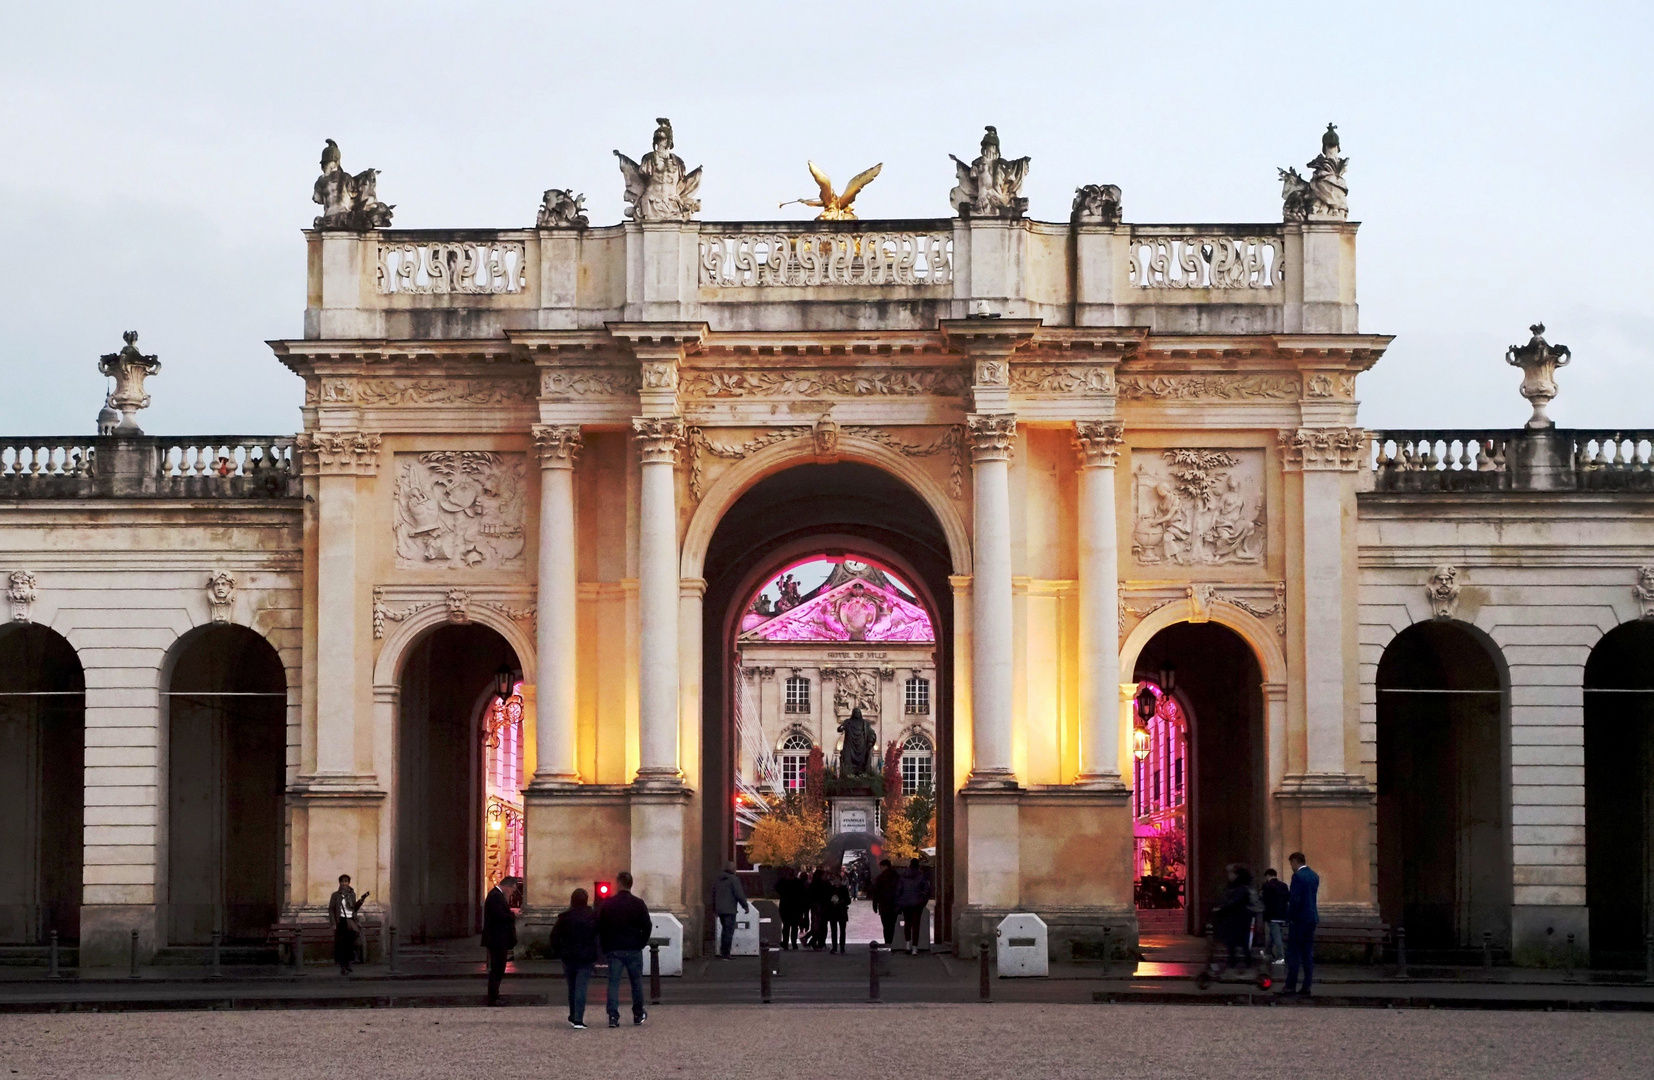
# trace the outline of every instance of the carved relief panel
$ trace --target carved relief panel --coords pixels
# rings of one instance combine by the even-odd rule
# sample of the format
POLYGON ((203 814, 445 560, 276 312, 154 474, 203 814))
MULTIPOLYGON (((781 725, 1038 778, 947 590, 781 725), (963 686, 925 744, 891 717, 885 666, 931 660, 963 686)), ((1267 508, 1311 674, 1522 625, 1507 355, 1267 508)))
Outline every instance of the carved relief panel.
POLYGON ((1133 451, 1132 481, 1133 519, 1132 554, 1138 566, 1260 565, 1264 560, 1266 548, 1264 453, 1261 449, 1147 448, 1133 451))
POLYGON ((525 455, 475 451, 438 451, 414 454, 398 454, 393 516, 397 565, 401 569, 517 569, 523 567, 525 503, 525 455))

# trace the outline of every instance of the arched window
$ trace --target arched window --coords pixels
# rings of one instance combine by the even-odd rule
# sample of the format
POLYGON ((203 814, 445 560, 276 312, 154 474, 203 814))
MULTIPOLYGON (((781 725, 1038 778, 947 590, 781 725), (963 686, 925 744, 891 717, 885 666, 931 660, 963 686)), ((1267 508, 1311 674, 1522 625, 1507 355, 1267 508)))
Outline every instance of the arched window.
POLYGON ((812 741, 804 734, 796 732, 785 737, 780 749, 780 770, 784 787, 788 792, 802 790, 805 783, 808 759, 813 746, 812 741))
POLYGON ((904 710, 905 714, 929 716, 930 712, 930 680, 917 675, 915 675, 906 680, 904 710))
POLYGON ((934 755, 931 743, 924 735, 915 733, 907 738, 903 745, 900 761, 903 795, 912 795, 931 788, 934 778, 934 755))
POLYGON ((806 676, 794 675, 786 679, 784 711, 789 714, 808 714, 810 710, 810 681, 806 676))

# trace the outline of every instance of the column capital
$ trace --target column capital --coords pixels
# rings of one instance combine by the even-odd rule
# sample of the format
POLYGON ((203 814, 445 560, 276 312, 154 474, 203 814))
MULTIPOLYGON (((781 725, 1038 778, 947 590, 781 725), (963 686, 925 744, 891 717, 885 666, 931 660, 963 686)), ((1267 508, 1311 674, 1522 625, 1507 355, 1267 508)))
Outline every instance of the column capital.
POLYGON ((1284 429, 1278 432, 1278 442, 1287 471, 1358 471, 1363 463, 1363 451, 1367 445, 1368 433, 1360 427, 1312 428, 1284 429))
POLYGON ((626 345, 640 363, 639 401, 643 411, 651 416, 665 417, 678 413, 679 368, 686 354, 697 349, 709 332, 706 323, 611 323, 607 328, 614 339, 626 345))
POLYGON ((583 439, 579 425, 557 425, 535 424, 531 430, 542 468, 573 468, 583 445, 583 439))
POLYGON ((1011 413, 971 414, 967 416, 967 425, 973 464, 994 461, 1009 461, 1016 430, 1016 416, 1011 413))
POLYGON ((633 417, 633 428, 639 443, 641 459, 644 463, 663 463, 675 465, 677 461, 677 454, 685 439, 685 428, 682 418, 678 416, 664 417, 633 417))
POLYGON ((1079 455, 1081 466, 1087 468, 1112 468, 1116 465, 1120 448, 1124 440, 1123 424, 1091 420, 1075 422, 1075 447, 1079 455))
POLYGON ((294 443, 301 456, 301 469, 307 476, 376 476, 381 442, 380 435, 351 431, 315 431, 298 433, 294 443))

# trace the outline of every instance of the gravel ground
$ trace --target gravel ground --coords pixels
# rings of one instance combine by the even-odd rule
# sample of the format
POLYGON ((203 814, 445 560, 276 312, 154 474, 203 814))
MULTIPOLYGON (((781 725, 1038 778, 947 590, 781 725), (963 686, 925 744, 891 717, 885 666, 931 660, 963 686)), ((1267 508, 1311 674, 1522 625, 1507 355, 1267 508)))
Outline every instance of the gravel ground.
POLYGON ((643 1028, 605 1029, 599 1004, 590 1031, 570 1031, 557 1009, 515 1008, 0 1016, 0 1078, 309 1078, 327 1075, 378 1080, 425 1078, 526 1078, 783 1077, 787 1080, 846 1077, 899 1069, 901 1075, 962 1080, 991 1077, 1034 1078, 1304 1076, 1316 1078, 1568 1078, 1647 1076, 1654 1047, 1654 1016, 1637 1014, 1148 1006, 959 1005, 660 1007, 643 1028))

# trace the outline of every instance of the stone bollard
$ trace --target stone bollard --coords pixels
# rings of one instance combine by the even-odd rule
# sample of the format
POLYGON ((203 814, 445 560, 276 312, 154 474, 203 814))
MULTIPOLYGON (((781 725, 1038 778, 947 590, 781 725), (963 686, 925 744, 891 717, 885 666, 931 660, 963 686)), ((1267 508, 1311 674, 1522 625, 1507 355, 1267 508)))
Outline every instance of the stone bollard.
POLYGON ((1484 931, 1482 938, 1482 965, 1485 971, 1489 971, 1493 968, 1492 931, 1484 931))
POLYGON ((876 1002, 881 1001, 881 993, 879 969, 879 945, 875 942, 869 942, 869 949, 870 964, 869 971, 869 1001, 876 1002))
POLYGON ((979 962, 979 1000, 984 1001, 991 1001, 990 951, 993 946, 993 937, 984 936, 980 941, 979 962))
POLYGON ((135 980, 140 978, 138 957, 139 939, 139 931, 133 929, 130 933, 130 957, 129 978, 135 980))
POLYGON ((1398 926, 1396 932, 1396 945, 1397 965, 1396 978, 1401 979, 1409 979, 1406 940, 1406 934, 1404 926, 1398 926))
POLYGON ((59 967, 59 932, 54 929, 49 932, 48 979, 61 979, 59 967))
POLYGON ((387 974, 397 974, 396 952, 397 948, 397 927, 393 924, 389 924, 386 930, 386 948, 387 974))
POLYGON ((769 961, 769 943, 760 941, 759 946, 761 1003, 770 1004, 772 1000, 772 979, 769 961))
POLYGON ((1105 977, 1109 974, 1111 969, 1112 951, 1111 926, 1105 925, 1103 929, 1103 945, 1102 970, 1105 977))
POLYGON ((1569 933, 1566 938, 1565 981, 1575 981, 1575 934, 1569 933))
POLYGON ((222 932, 214 930, 211 936, 211 964, 210 979, 220 979, 224 978, 221 965, 221 954, 222 932))
POLYGON ((650 1004, 659 1004, 661 999, 660 946, 658 942, 651 941, 649 948, 650 954, 650 1004))

